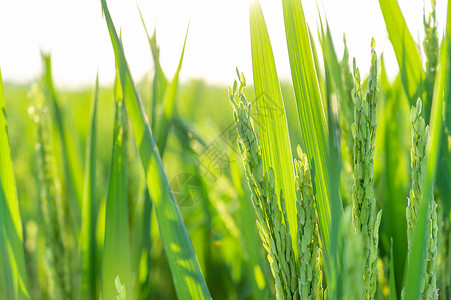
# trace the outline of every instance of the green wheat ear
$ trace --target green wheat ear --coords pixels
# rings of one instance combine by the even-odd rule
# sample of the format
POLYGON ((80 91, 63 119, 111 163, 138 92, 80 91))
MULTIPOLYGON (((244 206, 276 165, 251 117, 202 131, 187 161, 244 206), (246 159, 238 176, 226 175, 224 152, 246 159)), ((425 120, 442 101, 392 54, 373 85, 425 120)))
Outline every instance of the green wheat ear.
POLYGON ((321 253, 319 243, 318 220, 313 190, 312 186, 311 175, 307 157, 298 145, 297 150, 299 160, 295 160, 297 205, 298 237, 298 246, 300 258, 299 291, 300 295, 300 299, 323 299, 321 260, 321 253))
POLYGON ((285 202, 282 191, 280 193, 280 199, 281 207, 279 208, 277 196, 275 189, 275 180, 272 168, 268 171, 264 170, 260 147, 258 141, 253 125, 253 121, 251 115, 251 105, 244 96, 245 84, 245 79, 243 74, 240 75, 240 85, 235 81, 232 88, 229 87, 229 99, 234 111, 234 118, 237 128, 239 137, 238 142, 243 161, 245 172, 251 192, 251 200, 257 215, 257 225, 264 248, 267 252, 267 256, 275 282, 276 295, 278 299, 298 299, 298 285, 297 268, 290 236, 285 207, 285 202))
MULTIPOLYGON (((410 197, 406 211, 409 255, 413 241, 417 215, 419 206, 422 201, 423 185, 426 168, 426 146, 428 138, 428 126, 425 125, 425 120, 421 117, 422 105, 421 99, 418 99, 416 105, 411 107, 411 111, 410 115, 411 121, 411 136, 412 140, 411 157, 411 171, 412 185, 410 193, 410 197)), ((436 276, 437 262, 437 233, 438 229, 437 222, 436 203, 432 197, 429 207, 429 216, 427 228, 429 228, 429 232, 426 242, 426 250, 424 260, 425 261, 420 290, 423 299, 437 299, 437 280, 436 276)))
POLYGON ((373 188, 374 182, 374 160, 376 133, 376 105, 378 93, 377 82, 377 56, 375 50, 375 39, 371 40, 371 65, 369 79, 369 90, 364 99, 362 96, 362 92, 360 84, 360 74, 354 59, 353 63, 354 75, 354 88, 352 92, 352 97, 354 104, 354 111, 355 121, 352 127, 352 133, 354 140, 354 183, 352 192, 353 206, 353 219, 357 230, 362 236, 364 243, 364 271, 365 299, 373 299, 376 291, 377 269, 378 231, 381 218, 381 211, 376 215, 376 202, 373 188))

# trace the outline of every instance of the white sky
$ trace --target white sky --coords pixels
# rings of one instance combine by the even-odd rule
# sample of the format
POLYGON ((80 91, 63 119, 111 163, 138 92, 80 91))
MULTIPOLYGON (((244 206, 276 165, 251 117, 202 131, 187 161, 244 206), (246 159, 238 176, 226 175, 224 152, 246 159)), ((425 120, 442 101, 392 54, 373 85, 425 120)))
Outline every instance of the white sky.
MULTIPOLYGON (((190 20, 190 27, 181 77, 183 81, 193 78, 202 78, 211 83, 228 84, 234 80, 236 66, 245 73, 248 79, 252 79, 248 10, 248 1, 238 0, 149 0, 145 1, 107 0, 116 28, 121 28, 125 53, 135 79, 140 78, 153 67, 149 45, 139 17, 137 5, 141 8, 145 21, 150 32, 157 28, 157 37, 161 50, 161 62, 166 75, 171 79, 177 66, 187 26, 190 20)), ((61 0, 0 0, 0 65, 4 81, 30 82, 36 79, 41 70, 40 50, 50 52, 52 56, 54 77, 58 88, 68 88, 93 85, 98 69, 101 83, 108 84, 114 80, 114 59, 106 25, 101 13, 100 0, 79 0, 75 1, 61 0)), ((377 0, 319 0, 319 5, 329 22, 338 56, 341 57, 343 49, 342 36, 345 31, 351 57, 355 56, 362 73, 368 72, 370 61, 370 40, 372 36, 376 39, 376 52, 383 52, 391 75, 397 73, 397 63, 386 33, 385 25, 377 0)), ((272 44, 279 76, 286 79, 291 78, 285 39, 281 1, 261 0, 272 44)), ((409 28, 416 40, 423 40, 423 0, 398 0, 409 28)), ((314 34, 316 34, 317 14, 316 1, 303 0, 305 14, 314 34)), ((444 0, 437 0, 437 16, 441 30, 446 19, 446 4, 444 0)))

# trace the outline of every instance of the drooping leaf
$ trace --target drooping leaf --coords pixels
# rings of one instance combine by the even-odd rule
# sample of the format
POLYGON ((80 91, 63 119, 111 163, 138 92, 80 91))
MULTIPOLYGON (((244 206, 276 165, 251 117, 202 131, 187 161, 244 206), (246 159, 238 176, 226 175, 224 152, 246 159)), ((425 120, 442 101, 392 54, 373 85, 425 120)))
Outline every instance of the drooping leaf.
POLYGON ((424 79, 424 72, 422 66, 421 58, 418 47, 410 33, 399 6, 397 0, 379 0, 380 7, 383 15, 389 36, 391 42, 398 62, 402 82, 405 91, 409 99, 410 104, 414 105, 418 97, 422 97, 422 86, 424 79))

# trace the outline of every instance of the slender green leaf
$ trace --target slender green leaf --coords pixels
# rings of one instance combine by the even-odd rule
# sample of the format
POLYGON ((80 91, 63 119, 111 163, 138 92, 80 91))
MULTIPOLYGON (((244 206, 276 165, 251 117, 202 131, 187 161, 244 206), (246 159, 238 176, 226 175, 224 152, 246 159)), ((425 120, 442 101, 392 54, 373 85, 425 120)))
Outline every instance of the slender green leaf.
POLYGON ((174 109, 177 89, 178 85, 179 75, 181 68, 184 55, 186 42, 188 34, 189 26, 186 33, 182 51, 177 70, 172 81, 167 88, 164 97, 162 105, 163 105, 163 113, 158 120, 158 129, 155 133, 155 138, 160 155, 163 155, 165 148, 168 135, 169 135, 170 123, 174 109))
POLYGON ((327 23, 327 31, 322 40, 324 63, 326 71, 325 74, 327 91, 326 96, 329 120, 328 124, 329 144, 328 162, 330 170, 330 185, 329 194, 331 213, 330 238, 331 236, 329 257, 332 261, 329 266, 328 283, 328 292, 330 297, 339 297, 336 295, 341 295, 341 278, 338 278, 339 270, 339 262, 337 254, 340 251, 338 243, 338 230, 343 211, 342 203, 339 192, 340 183, 341 157, 341 150, 340 139, 341 139, 338 101, 345 101, 346 97, 343 84, 342 85, 341 71, 333 44, 331 34, 327 23), (332 97, 334 91, 339 99, 332 97))
POLYGON ((1 73, 0 74, 0 257, 2 269, 0 271, 2 274, 0 278, 4 278, 6 282, 0 282, 0 298, 11 299, 29 299, 27 277, 25 265, 23 242, 22 225, 12 162, 8 134, 6 112, 1 73))
POLYGON ((413 106, 416 102, 417 98, 422 96, 422 85, 424 81, 424 72, 422 66, 421 58, 418 47, 410 33, 399 6, 397 0, 379 0, 380 7, 385 21, 390 40, 393 46, 398 63, 402 82, 410 103, 413 106))
MULTIPOLYGON (((277 199, 280 199, 280 191, 283 190, 283 194, 286 204, 286 209, 289 227, 293 245, 297 244, 296 198, 295 189, 293 160, 292 156, 285 110, 275 66, 273 54, 263 14, 259 2, 250 5, 250 19, 251 41, 253 73, 254 80, 257 114, 257 119, 256 119, 260 143, 262 151, 263 165, 265 170, 269 170, 270 166, 274 171, 275 179, 275 190, 278 195, 277 199)), ((293 247, 296 260, 299 260, 297 247, 293 247)))
MULTIPOLYGON (((305 152, 309 160, 309 164, 312 169, 312 176, 319 221, 319 228, 323 245, 326 255, 326 264, 328 264, 328 256, 331 242, 330 237, 331 223, 329 172, 328 160, 329 154, 327 117, 327 107, 321 96, 317 75, 314 64, 310 42, 304 14, 302 4, 300 0, 282 0, 283 6, 287 44, 289 54, 292 78, 296 99, 305 152)), ((336 240, 333 244, 337 244, 336 240)))
POLYGON ((105 227, 105 239, 103 252, 102 275, 102 298, 107 299, 113 299, 117 293, 114 282, 116 275, 120 277, 129 299, 134 299, 131 287, 131 266, 128 211, 126 179, 125 154, 125 138, 124 134, 127 123, 127 113, 125 109, 125 105, 121 90, 119 78, 117 76, 115 84, 115 103, 116 109, 114 125, 114 132, 112 157, 106 202, 105 227))
POLYGON ((97 76, 94 96, 91 105, 91 114, 89 132, 86 147, 85 167, 82 209, 81 251, 82 263, 81 299, 98 299, 97 286, 97 270, 100 266, 96 260, 96 229, 97 213, 96 182, 96 154, 97 132, 97 106, 99 94, 99 85, 97 76))
POLYGON ((140 154, 145 173, 150 195, 153 201, 157 218, 158 226, 171 271, 177 295, 180 299, 210 299, 211 297, 202 274, 189 237, 164 170, 162 162, 153 137, 143 111, 142 104, 133 81, 120 40, 115 29, 105 0, 101 0, 102 8, 106 21, 115 55, 115 59, 119 74, 127 110, 132 126, 134 135, 140 154))
POLYGON ((140 9, 139 8, 140 17, 148 39, 149 44, 151 48, 154 64, 154 77, 152 85, 152 103, 149 107, 150 111, 148 116, 149 116, 151 124, 151 129, 154 133, 155 129, 157 107, 162 103, 163 99, 168 83, 166 78, 162 70, 159 58, 160 50, 157 44, 156 35, 156 27, 152 36, 150 36, 146 26, 140 9))

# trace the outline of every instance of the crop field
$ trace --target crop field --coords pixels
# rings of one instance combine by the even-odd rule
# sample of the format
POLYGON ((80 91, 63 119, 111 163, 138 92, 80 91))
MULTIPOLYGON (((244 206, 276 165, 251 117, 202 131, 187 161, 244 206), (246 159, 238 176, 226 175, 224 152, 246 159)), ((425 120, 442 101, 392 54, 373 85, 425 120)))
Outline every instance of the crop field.
POLYGON ((424 9, 424 39, 419 41, 410 33, 397 0, 378 0, 399 70, 393 81, 387 74, 387 65, 372 36, 362 37, 361 43, 367 46, 368 66, 358 66, 343 38, 344 52, 336 51, 327 17, 320 15, 317 30, 311 30, 305 16, 319 11, 307 11, 300 0, 279 0, 283 12, 284 30, 292 80, 282 80, 278 74, 265 17, 258 0, 249 5, 249 24, 252 73, 241 73, 238 68, 228 87, 200 80, 180 81, 185 51, 189 39, 185 38, 175 74, 168 74, 160 62, 160 47, 155 32, 146 29, 153 65, 148 76, 135 80, 128 65, 120 31, 110 13, 107 0, 100 0, 105 29, 111 41, 116 69, 114 85, 99 85, 99 79, 87 88, 68 90, 55 88, 51 54, 42 54, 42 73, 32 85, 0 80, 0 299, 116 299, 120 300, 169 299, 451 299, 451 44, 451 6, 449 2, 444 20, 438 18, 435 0, 424 9))

